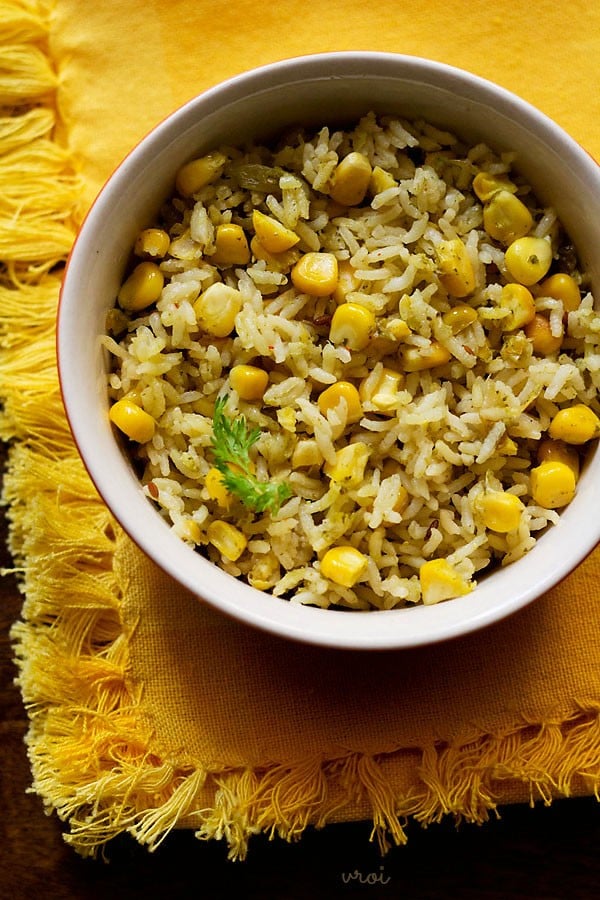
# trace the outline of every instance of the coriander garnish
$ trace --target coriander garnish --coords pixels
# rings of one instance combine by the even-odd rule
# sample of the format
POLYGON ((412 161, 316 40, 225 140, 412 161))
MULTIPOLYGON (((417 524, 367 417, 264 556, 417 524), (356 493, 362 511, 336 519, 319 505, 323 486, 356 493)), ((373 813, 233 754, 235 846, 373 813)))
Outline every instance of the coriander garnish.
POLYGON ((282 503, 293 494, 288 484, 265 482, 258 480, 253 473, 249 450, 261 436, 260 428, 249 430, 244 415, 231 420, 224 413, 228 398, 227 394, 216 399, 214 410, 212 443, 215 467, 222 473, 224 486, 233 494, 239 498, 244 505, 258 513, 268 511, 276 515, 282 503))

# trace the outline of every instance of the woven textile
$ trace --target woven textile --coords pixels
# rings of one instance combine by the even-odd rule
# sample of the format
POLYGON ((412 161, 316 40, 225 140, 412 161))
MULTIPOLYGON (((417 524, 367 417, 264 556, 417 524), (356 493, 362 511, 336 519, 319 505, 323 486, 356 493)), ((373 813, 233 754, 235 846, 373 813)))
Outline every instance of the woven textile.
POLYGON ((192 827, 201 839, 226 839, 233 857, 244 857, 251 834, 262 831, 296 839, 307 825, 368 818, 382 847, 405 841, 404 818, 431 824, 448 815, 480 823, 501 803, 598 793, 600 785, 600 630, 598 626, 599 550, 592 554, 567 580, 527 609, 479 634, 419 650, 373 654, 339 652, 287 643, 225 619, 189 595, 151 564, 120 531, 96 494, 76 454, 62 410, 54 357, 54 329, 61 268, 86 209, 116 164, 145 132, 178 105, 221 79, 275 59, 328 50, 363 49, 405 52, 461 66, 515 91, 542 109, 600 159, 600 89, 592 61, 600 50, 600 11, 578 0, 566 5, 495 3, 492 12, 449 0, 386 6, 362 0, 316 4, 286 0, 258 12, 255 3, 112 0, 83 7, 74 0, 0 0, 0 242, 1 436, 12 443, 3 489, 11 523, 11 550, 23 578, 23 615, 12 631, 21 687, 30 715, 28 742, 35 791, 69 824, 68 842, 85 855, 124 830, 152 848, 174 827, 192 827))

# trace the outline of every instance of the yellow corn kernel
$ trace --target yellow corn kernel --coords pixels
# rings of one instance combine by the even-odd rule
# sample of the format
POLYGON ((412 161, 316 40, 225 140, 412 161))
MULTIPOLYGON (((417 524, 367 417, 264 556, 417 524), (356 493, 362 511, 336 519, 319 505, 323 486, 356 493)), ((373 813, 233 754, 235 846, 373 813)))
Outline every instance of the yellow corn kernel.
POLYGON ((262 398, 268 384, 269 378, 268 373, 261 368, 251 365, 239 364, 232 367, 230 374, 230 380, 231 386, 237 393, 240 398, 244 400, 257 400, 262 398))
POLYGON ((332 253, 311 251, 300 257, 292 269, 291 274, 292 282, 298 291, 319 297, 328 296, 334 292, 338 279, 338 265, 337 258, 332 253))
POLYGON ((168 251, 170 244, 170 238, 167 232, 162 229, 156 228, 149 228, 141 231, 137 237, 134 248, 134 253, 138 256, 148 258, 161 258, 165 256, 168 251))
POLYGON ((428 346, 421 347, 413 346, 403 348, 401 356, 401 361, 406 372, 413 372, 422 371, 446 364, 450 360, 451 356, 450 351, 440 343, 436 341, 432 341, 428 346))
POLYGON ((405 379, 403 374, 384 366, 378 378, 374 381, 372 375, 366 376, 359 385, 359 396, 363 403, 369 401, 376 410, 383 413, 394 412, 396 407, 399 392, 403 387, 405 379))
POLYGON ((402 485, 399 486, 397 498, 393 506, 393 510, 401 515, 405 511, 409 504, 410 500, 410 496, 406 488, 402 485))
POLYGON ((478 318, 477 310, 465 304, 458 304, 443 314, 442 317, 443 322, 450 328, 453 334, 458 334, 474 323, 478 318))
POLYGON ((531 213, 522 201, 508 190, 503 189, 493 193, 489 201, 484 207, 483 216, 484 229, 490 237, 504 244, 508 244, 528 234, 533 224, 533 219, 531 213))
POLYGON ((220 175, 227 160, 226 155, 216 151, 190 161, 182 166, 177 173, 175 182, 177 191, 184 197, 189 197, 196 193, 203 187, 213 181, 220 175))
POLYGON ((295 468, 309 467, 315 465, 320 466, 323 462, 323 456, 315 439, 303 439, 298 441, 294 449, 292 456, 292 467, 295 468))
POLYGON ((363 349, 369 344, 375 329, 375 317, 369 309, 357 303, 347 302, 339 305, 334 311, 330 326, 329 338, 333 344, 346 346, 351 350, 359 351, 363 349))
POLYGON ((594 412, 583 404, 577 404, 560 410, 553 418, 548 430, 550 437, 556 440, 561 440, 568 444, 580 445, 600 436, 600 420, 594 412))
POLYGON ((221 282, 216 282, 207 288, 194 303, 194 310, 198 324, 206 332, 216 337, 225 337, 231 333, 235 326, 235 319, 242 306, 242 296, 239 291, 221 282))
POLYGON ((119 305, 124 309, 130 311, 140 311, 155 303, 159 298, 164 285, 164 277, 159 267, 153 262, 147 261, 138 264, 120 288, 118 295, 119 305))
POLYGON ((331 480, 346 487, 356 487, 362 482, 366 465, 370 455, 370 448, 362 442, 357 442, 345 446, 336 452, 336 463, 325 463, 323 471, 331 480))
POLYGON ((475 288, 475 276, 473 266, 467 250, 463 242, 459 238, 446 241, 441 241, 436 248, 437 263, 440 280, 448 293, 453 296, 460 298, 472 293, 475 288))
POLYGON ((248 582, 255 588, 259 590, 267 590, 275 585, 281 576, 280 564, 278 558, 271 550, 265 554, 257 556, 248 575, 248 582))
POLYGON ((211 467, 207 473, 204 480, 204 484, 211 500, 215 500, 223 508, 228 509, 231 504, 232 498, 230 493, 224 483, 222 473, 215 467, 211 467))
POLYGON ((235 562, 242 554, 246 548, 247 544, 247 538, 241 531, 231 524, 221 520, 214 520, 209 525, 207 531, 207 535, 210 542, 219 552, 230 561, 235 562))
POLYGON ((567 313, 578 309, 581 301, 581 294, 579 286, 573 277, 565 273, 555 273, 547 278, 538 285, 537 292, 539 296, 545 296, 562 301, 564 312, 567 313))
POLYGON ((340 546, 329 549, 323 556, 320 567, 321 574, 326 578, 343 587, 351 588, 361 579, 367 570, 368 558, 354 547, 350 546, 340 546))
POLYGON ((499 533, 507 533, 518 529, 524 509, 522 501, 515 495, 509 492, 499 491, 487 491, 480 499, 478 505, 486 528, 499 533))
POLYGON ((287 250, 296 245, 299 241, 299 236, 293 231, 274 218, 268 216, 258 210, 254 210, 252 216, 252 221, 256 236, 267 252, 276 254, 287 250))
POLYGON ((497 449, 500 454, 506 456, 516 456, 519 449, 517 443, 507 435, 506 435, 498 442, 497 449))
POLYGON ((561 462, 569 466, 572 470, 577 480, 579 473, 580 464, 579 455, 576 449, 561 440, 545 439, 539 443, 537 450, 537 459, 539 463, 551 461, 556 461, 561 462))
POLYGON ((524 330, 526 336, 531 342, 534 353, 543 356, 549 356, 555 353, 560 349, 563 339, 563 335, 556 336, 552 334, 550 323, 547 317, 541 314, 536 313, 531 321, 525 326, 524 330))
POLYGON ((339 381, 325 389, 319 396, 317 402, 319 410, 322 415, 326 416, 328 411, 336 409, 341 402, 345 402, 347 409, 347 415, 346 422, 351 423, 358 421, 362 415, 362 407, 358 391, 354 385, 349 382, 343 381, 339 381))
POLYGON ((385 336, 397 341, 402 341, 411 334, 411 329, 405 321, 401 319, 390 319, 385 326, 385 336))
POLYGON ((234 223, 224 223, 217 226, 215 230, 215 251, 210 258, 211 263, 219 266, 246 265, 250 260, 250 250, 246 236, 242 227, 234 223))
POLYGON ((473 189, 478 198, 483 202, 490 200, 492 196, 500 190, 504 190, 514 194, 517 190, 517 188, 506 175, 481 171, 474 178, 472 184, 473 189))
POLYGON ((576 490, 576 478, 572 469, 565 463, 558 461, 546 461, 531 470, 530 477, 531 496, 535 503, 547 509, 556 509, 566 506, 574 497, 576 490))
POLYGON ((260 400, 266 389, 269 382, 269 374, 263 369, 259 369, 258 366, 237 365, 232 368, 229 374, 229 379, 232 387, 239 397, 243 400, 260 400))
POLYGON ((392 187, 397 186, 397 182, 391 174, 379 166, 377 165, 373 167, 369 183, 369 189, 371 194, 375 195, 392 187))
POLYGON ((289 250, 276 254, 270 253, 262 244, 255 234, 251 239, 250 244, 251 252, 255 259, 263 260, 267 262, 269 268, 275 271, 283 273, 288 272, 297 261, 300 255, 299 251, 293 248, 289 250))
POLYGON ((336 303, 340 304, 345 301, 348 294, 359 289, 360 282, 355 273, 355 269, 348 260, 343 260, 338 263, 338 280, 332 295, 336 303))
POLYGON ((419 575, 423 604, 430 605, 446 600, 465 595, 471 591, 472 587, 444 557, 425 562, 420 568, 419 575))
POLYGON ((292 434, 296 434, 297 418, 297 414, 295 409, 289 405, 278 409, 276 411, 277 420, 283 430, 292 434))
POLYGON ((179 537, 183 540, 197 545, 200 542, 202 533, 199 525, 194 519, 186 519, 178 523, 176 530, 179 537))
POLYGON ((370 183, 372 168, 368 158, 358 152, 351 152, 339 162, 333 174, 329 194, 334 201, 345 206, 357 206, 363 201, 370 183))
POLYGON ((508 271, 514 280, 523 285, 530 286, 541 280, 546 274, 552 261, 552 249, 548 239, 526 236, 514 240, 507 248, 505 254, 505 263, 508 271))
POLYGON ((509 310, 509 315, 501 320, 502 331, 511 331, 522 328, 534 319, 535 313, 535 303, 532 294, 524 285, 516 283, 508 283, 503 286, 500 295, 500 308, 509 310))
POLYGON ((155 432, 156 423, 153 417, 144 410, 129 397, 124 397, 113 404, 109 411, 109 417, 113 424, 129 438, 139 443, 145 443, 151 440, 155 432))

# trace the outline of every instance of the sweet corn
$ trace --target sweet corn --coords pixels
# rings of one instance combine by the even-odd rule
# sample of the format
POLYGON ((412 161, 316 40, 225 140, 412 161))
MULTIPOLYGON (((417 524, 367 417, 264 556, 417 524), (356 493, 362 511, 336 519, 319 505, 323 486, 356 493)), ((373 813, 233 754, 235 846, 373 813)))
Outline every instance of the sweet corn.
POLYGON ((563 339, 562 335, 556 336, 552 334, 550 323, 548 318, 541 314, 536 313, 531 321, 525 326, 524 330, 526 336, 531 342, 534 353, 543 356, 549 356, 555 353, 560 349, 563 339))
POLYGON ((296 245, 299 240, 299 236, 293 231, 285 226, 277 220, 264 214, 258 210, 254 210, 252 216, 252 221, 256 236, 267 252, 276 254, 287 250, 296 245))
POLYGON ((228 509, 231 504, 232 498, 230 493, 224 483, 222 473, 215 467, 211 467, 205 476, 204 483, 206 489, 209 495, 210 499, 214 500, 223 508, 228 509))
POLYGON ((555 273, 547 278, 538 285, 537 292, 540 296, 547 296, 562 301, 564 312, 567 313, 578 309, 581 301, 581 294, 579 286, 573 277, 565 273, 555 273))
POLYGON ((509 315, 500 321, 503 331, 511 331, 519 329, 531 322, 535 315, 535 303, 532 294, 524 285, 516 283, 508 283, 503 286, 500 295, 500 308, 509 310, 509 315))
POLYGON ((240 398, 244 400, 256 400, 261 399, 266 389, 268 383, 269 377, 267 372, 260 368, 252 365, 239 364, 232 367, 230 374, 230 380, 231 386, 237 393, 240 398))
POLYGON ((175 183, 177 191, 184 197, 189 197, 196 193, 203 187, 213 181, 220 175, 227 160, 226 155, 216 151, 197 159, 192 160, 182 166, 177 173, 175 183))
POLYGON ((375 381, 372 375, 366 376, 359 385, 359 396, 363 403, 369 401, 377 411, 384 413, 395 411, 399 392, 403 387, 405 379, 403 374, 385 366, 375 381))
POLYGON ((158 228, 149 228, 141 231, 136 240, 134 248, 134 252, 137 256, 154 259, 155 258, 161 258, 165 256, 170 246, 170 238, 167 232, 158 228))
POLYGON ((113 404, 109 411, 109 417, 113 424, 129 438, 139 443, 145 443, 151 440, 155 432, 156 423, 154 418, 137 404, 130 397, 124 397, 113 404))
POLYGON ((296 410, 290 406, 286 406, 278 409, 276 411, 277 420, 282 429, 292 434, 296 434, 297 416, 296 410))
POLYGON ((381 192, 390 188, 397 186, 397 182, 391 174, 379 166, 374 166, 370 178, 369 185, 369 189, 372 195, 376 195, 381 192))
POLYGON ((320 466, 323 462, 323 456, 315 439, 302 439, 297 442, 292 455, 292 464, 293 468, 309 467, 315 465, 320 466))
POLYGON ((393 506, 393 510, 401 515, 405 511, 409 504, 410 500, 410 496, 406 488, 402 485, 399 485, 398 491, 397 498, 393 506))
POLYGON ((533 219, 531 213, 522 201, 512 193, 504 188, 494 192, 484 208, 483 215, 484 229, 490 237, 504 244, 508 244, 528 234, 533 224, 533 219))
POLYGON ((447 241, 441 241, 436 248, 437 263, 440 280, 448 293, 453 296, 460 298, 472 293, 475 287, 475 276, 473 266, 467 250, 463 242, 459 238, 447 241))
POLYGON ((276 254, 269 252, 262 244, 255 234, 251 239, 250 244, 251 252, 255 259, 263 260, 267 262, 269 268, 280 273, 288 272, 291 268, 298 260, 300 253, 295 248, 276 254))
POLYGON ((501 455, 508 456, 517 456, 519 449, 517 443, 506 434, 497 444, 497 450, 501 455))
POLYGON ((471 307, 465 304, 458 304, 443 314, 442 317, 443 322, 450 328, 453 334, 458 334, 467 328, 478 319, 477 311, 471 307))
POLYGON ((369 344, 375 329, 375 318, 372 312, 362 305, 350 302, 339 304, 333 314, 330 327, 329 338, 333 344, 346 346, 351 350, 359 351, 363 349, 369 344))
POLYGON ((576 476, 568 464, 558 461, 546 461, 531 470, 530 476, 531 496, 535 503, 547 509, 556 509, 566 506, 574 497, 576 490, 576 476))
POLYGON ((547 431, 552 439, 561 440, 568 444, 575 445, 580 445, 600 436, 600 420, 594 412, 583 404, 577 404, 560 410, 554 417, 547 431))
POLYGON ((190 543, 197 544, 201 541, 201 530, 199 525, 194 519, 186 519, 178 523, 177 532, 181 539, 190 543))
POLYGON ((333 481, 348 488, 358 486, 363 480, 365 468, 371 452, 368 446, 361 442, 349 444, 337 451, 335 463, 326 462, 323 468, 324 473, 333 481))
POLYGON ((389 320, 388 321, 385 326, 385 336, 397 341, 402 341, 411 334, 411 330, 407 323, 403 320, 398 318, 389 320))
POLYGON ((235 319, 242 306, 242 296, 239 291, 221 282, 216 282, 207 288, 194 303, 194 310, 199 326, 208 333, 216 337, 225 337, 231 333, 235 326, 235 319))
POLYGON ((450 351, 440 343, 436 341, 432 341, 428 346, 422 347, 412 346, 403 348, 401 358, 404 369, 408 372, 415 372, 430 369, 447 363, 451 357, 450 351))
POLYGON ((213 264, 220 266, 245 265, 250 261, 250 250, 244 230, 240 225, 233 223, 224 223, 217 226, 215 230, 215 252, 211 255, 210 260, 213 264))
POLYGON ((576 449, 561 440, 545 439, 539 443, 537 450, 537 458, 539 463, 551 461, 564 463, 572 469, 576 479, 578 478, 580 465, 579 455, 576 449))
POLYGON ((343 260, 338 263, 338 280, 332 295, 336 303, 340 304, 345 301, 348 294, 359 289, 360 282, 355 273, 355 269, 348 260, 343 260))
POLYGON ((160 297, 164 284, 164 277, 159 267, 153 262, 147 261, 138 264, 120 288, 118 295, 119 306, 128 311, 140 311, 155 303, 160 297))
POLYGON ((425 562, 420 568, 419 574, 423 603, 429 605, 467 594, 472 590, 472 585, 463 578, 454 567, 443 557, 425 562))
POLYGON ((368 563, 367 557, 355 548, 351 546, 339 546, 329 549, 323 556, 320 567, 321 573, 324 577, 343 587, 351 588, 362 578, 366 571, 368 563))
POLYGON ((552 261, 552 247, 547 239, 528 236, 515 239, 507 248, 505 254, 505 264, 513 279, 523 285, 530 286, 541 280, 546 274, 552 261))
POLYGON ((499 491, 488 491, 480 499, 478 505, 486 528, 499 533, 507 533, 518 528, 524 508, 522 501, 515 495, 509 492, 499 491))
POLYGON ((362 415, 362 407, 358 391, 354 385, 349 382, 343 381, 339 381, 324 390, 319 396, 317 402, 319 410, 322 415, 326 416, 328 411, 336 409, 341 402, 345 402, 347 409, 347 422, 352 423, 358 421, 362 415))
POLYGON ((292 269, 291 274, 292 282, 298 291, 319 297, 328 296, 334 292, 338 279, 338 264, 337 259, 332 253, 311 251, 300 257, 292 269))
POLYGON ((257 557, 248 575, 248 582, 255 588, 259 590, 267 590, 275 585, 281 576, 280 564, 278 559, 272 551, 270 551, 257 557))
POLYGON ((351 152, 339 162, 333 174, 329 194, 334 201, 344 206, 357 206, 363 201, 370 183, 372 168, 370 163, 366 156, 358 152, 351 152))
POLYGON ((231 524, 221 520, 214 520, 209 525, 207 531, 207 535, 210 542, 219 552, 230 561, 235 562, 242 554, 246 548, 247 544, 247 539, 244 534, 231 524))
POLYGON ((512 183, 506 175, 481 171, 474 178, 472 184, 473 189, 478 198, 483 202, 490 200, 492 196, 500 190, 504 190, 514 194, 518 188, 512 183))

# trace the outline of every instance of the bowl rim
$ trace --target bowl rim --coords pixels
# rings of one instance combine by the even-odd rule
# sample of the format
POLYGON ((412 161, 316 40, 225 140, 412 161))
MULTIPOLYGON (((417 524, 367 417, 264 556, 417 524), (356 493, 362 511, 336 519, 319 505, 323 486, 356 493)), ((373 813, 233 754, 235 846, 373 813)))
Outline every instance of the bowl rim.
MULTIPOLYGON (((433 644, 472 633, 512 615, 567 577, 600 542, 600 529, 584 536, 566 565, 555 565, 534 585, 517 591, 510 602, 504 601, 501 608, 485 605, 465 616, 439 614, 442 607, 463 608, 462 597, 443 604, 381 611, 342 611, 297 605, 246 586, 200 556, 176 537, 139 489, 140 500, 159 518, 161 528, 180 545, 177 552, 172 540, 166 540, 158 559, 151 538, 139 533, 136 519, 123 514, 118 507, 118 497, 107 488, 105 472, 95 458, 95 450, 77 415, 76 371, 71 367, 65 324, 81 259, 86 257, 88 237, 101 221, 111 194, 151 144, 167 140, 180 127, 181 121, 197 115, 197 109, 208 108, 221 102, 230 103, 237 93, 262 85, 274 76, 296 73, 296 82, 306 78, 373 77, 391 65, 399 69, 395 77, 403 78, 402 70, 414 78, 443 79, 444 85, 468 89, 467 94, 481 100, 482 94, 497 101, 502 112, 518 110, 524 121, 533 122, 546 140, 552 138, 569 157, 577 157, 578 166, 585 168, 582 154, 586 154, 600 186, 599 166, 592 156, 551 119, 527 101, 491 81, 448 64, 418 56, 372 51, 336 51, 287 58, 239 73, 189 99, 155 125, 134 146, 107 179, 84 218, 67 259, 57 312, 56 347, 60 392, 74 443, 93 484, 116 520, 147 557, 192 594, 229 617, 280 637, 331 648, 361 650, 393 650, 433 644), (211 591, 199 590, 187 569, 187 552, 219 574, 211 591), (249 603, 229 597, 227 587, 233 595, 248 595, 249 603), (413 628, 402 627, 407 616, 412 617, 413 628), (286 612, 277 616, 271 601, 286 612), (185 576, 176 568, 181 561, 185 564, 185 576), (424 618, 426 624, 416 627, 416 621, 424 618), (381 615, 388 626, 381 627, 381 615)), ((600 488, 593 495, 600 503, 600 488)), ((535 547, 525 556, 525 561, 534 553, 535 547)))

